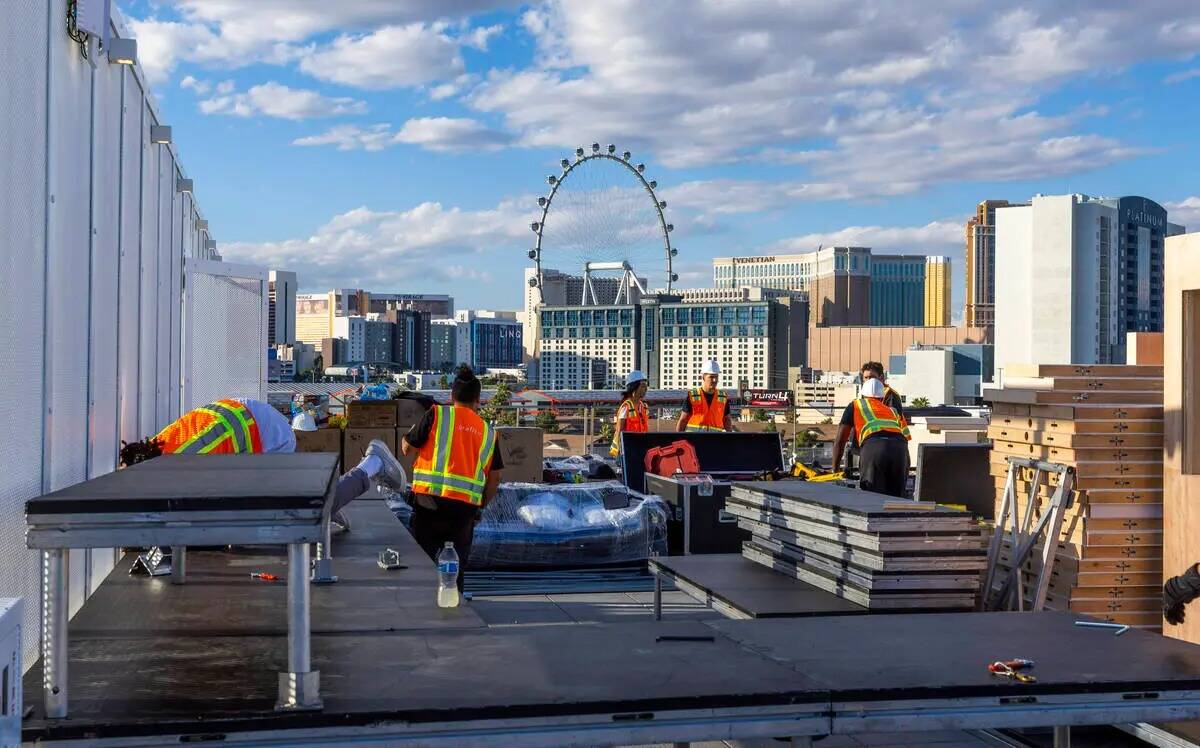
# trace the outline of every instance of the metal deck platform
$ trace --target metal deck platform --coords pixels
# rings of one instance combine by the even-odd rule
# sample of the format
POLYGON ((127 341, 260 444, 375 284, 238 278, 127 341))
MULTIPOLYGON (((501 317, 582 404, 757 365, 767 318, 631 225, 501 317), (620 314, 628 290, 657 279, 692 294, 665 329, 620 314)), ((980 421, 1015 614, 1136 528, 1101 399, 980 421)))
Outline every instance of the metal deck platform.
POLYGON ((270 547, 191 552, 188 585, 174 586, 165 578, 129 578, 123 565, 109 577, 71 624, 71 713, 68 719, 47 719, 40 700, 40 662, 26 675, 26 742, 137 746, 216 740, 224 745, 354 744, 359 745, 607 745, 787 737, 890 731, 1200 719, 1200 648, 1136 630, 1116 638, 1106 631, 1077 629, 1067 614, 990 613, 823 617, 777 620, 553 625, 488 628, 469 608, 436 609, 434 567, 380 501, 360 500, 350 507, 352 533, 334 537, 337 584, 312 587, 312 661, 321 672, 321 711, 277 711, 275 675, 287 660, 285 586, 251 580, 250 572, 283 569, 284 555, 270 547), (1035 659, 1038 683, 1025 685, 988 675, 986 663, 1011 656, 1035 659), (387 573, 374 565, 376 553, 387 545, 400 551, 405 568, 387 573))

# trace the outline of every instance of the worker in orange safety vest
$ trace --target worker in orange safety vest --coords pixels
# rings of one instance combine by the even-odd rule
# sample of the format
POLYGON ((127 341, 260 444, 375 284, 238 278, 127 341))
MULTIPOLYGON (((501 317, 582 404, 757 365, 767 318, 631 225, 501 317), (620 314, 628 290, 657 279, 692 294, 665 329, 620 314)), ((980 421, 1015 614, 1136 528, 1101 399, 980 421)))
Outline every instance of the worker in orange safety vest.
POLYGON ((884 402, 885 388, 881 379, 870 378, 863 381, 859 397, 848 405, 844 411, 833 452, 835 470, 839 466, 846 445, 852 435, 860 451, 860 489, 903 498, 906 489, 908 465, 907 442, 911 439, 905 418, 884 402))
POLYGON ((481 384, 469 367, 464 366, 457 373, 451 388, 451 405, 431 407, 419 423, 403 437, 401 445, 404 455, 415 453, 412 488, 414 501, 411 523, 412 536, 433 561, 447 542, 452 542, 459 559, 457 583, 460 594, 473 540, 474 527, 481 511, 495 497, 499 484, 503 461, 496 447, 496 430, 477 413, 480 404, 481 384))
POLYGON ((720 368, 716 360, 707 360, 702 368, 702 387, 689 390, 683 404, 682 411, 677 426, 679 432, 725 432, 734 431, 728 409, 728 399, 726 394, 718 388, 720 373, 720 368))
MULTIPOLYGON (((290 423, 284 415, 267 403, 253 399, 225 398, 188 411, 150 438, 132 444, 124 443, 120 453, 121 465, 126 467, 166 454, 230 454, 293 453, 296 449, 294 430, 317 430, 312 415, 301 413, 290 423)), ((339 479, 330 511, 332 526, 349 531, 349 522, 341 510, 376 483, 402 494, 407 488, 407 477, 402 467, 382 440, 373 440, 367 447, 363 460, 339 479)))
POLYGON ((621 432, 643 433, 648 432, 649 428, 648 408, 643 400, 648 389, 648 378, 641 370, 632 370, 627 377, 623 400, 616 415, 614 433, 610 449, 610 455, 616 458, 621 452, 621 432))

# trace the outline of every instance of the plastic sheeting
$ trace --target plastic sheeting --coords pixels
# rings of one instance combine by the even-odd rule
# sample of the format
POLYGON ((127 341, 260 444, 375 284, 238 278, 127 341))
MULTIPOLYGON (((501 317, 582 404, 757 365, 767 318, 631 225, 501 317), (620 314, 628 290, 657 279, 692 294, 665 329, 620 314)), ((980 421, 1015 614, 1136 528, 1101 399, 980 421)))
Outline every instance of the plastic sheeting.
POLYGON ((547 486, 539 484, 502 484, 496 498, 483 513, 475 532, 469 564, 473 569, 524 566, 580 566, 641 561, 656 553, 665 554, 668 508, 660 498, 632 492, 617 481, 600 483, 547 486))

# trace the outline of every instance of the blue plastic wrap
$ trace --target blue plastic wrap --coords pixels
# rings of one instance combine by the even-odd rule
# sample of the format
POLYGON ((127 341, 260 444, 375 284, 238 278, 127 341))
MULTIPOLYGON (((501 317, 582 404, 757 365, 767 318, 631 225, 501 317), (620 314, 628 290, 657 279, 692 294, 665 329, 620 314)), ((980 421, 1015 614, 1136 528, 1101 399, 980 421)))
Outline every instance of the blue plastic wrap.
POLYGON ((641 561, 656 553, 665 555, 668 508, 660 498, 633 492, 617 481, 599 483, 553 485, 511 483, 502 485, 496 498, 485 510, 476 529, 469 563, 473 569, 529 566, 584 566, 641 561))

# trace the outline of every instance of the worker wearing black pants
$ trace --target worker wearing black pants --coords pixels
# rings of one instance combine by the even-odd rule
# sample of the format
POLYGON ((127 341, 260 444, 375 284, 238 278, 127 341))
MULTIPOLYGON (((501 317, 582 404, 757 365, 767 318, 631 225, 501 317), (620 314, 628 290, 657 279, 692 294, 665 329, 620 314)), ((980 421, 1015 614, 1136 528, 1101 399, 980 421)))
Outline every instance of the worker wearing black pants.
POLYGON ((859 485, 862 490, 898 497, 904 497, 907 485, 908 455, 907 441, 902 436, 885 433, 880 433, 866 439, 860 447, 860 478, 859 485))
POLYGON ((421 421, 400 441, 403 454, 414 455, 412 488, 413 494, 412 535, 434 562, 447 542, 452 543, 459 558, 457 586, 461 594, 475 525, 481 511, 494 497, 498 489, 503 461, 496 447, 496 430, 478 415, 482 386, 470 369, 464 366, 457 373, 451 388, 451 406, 435 405, 427 410, 421 421))
POLYGON ((415 540, 431 559, 435 560, 446 542, 452 542, 459 558, 458 591, 462 594, 464 577, 472 545, 474 528, 480 512, 478 507, 458 501, 418 495, 414 504, 411 522, 411 529, 415 540))
POLYGON ((908 465, 907 443, 910 438, 905 418, 884 401, 884 384, 877 377, 863 380, 858 398, 847 406, 843 414, 833 453, 835 469, 840 464, 846 446, 852 435, 860 450, 860 489, 903 498, 906 490, 908 465))

